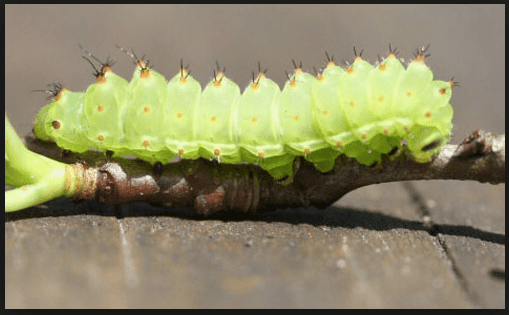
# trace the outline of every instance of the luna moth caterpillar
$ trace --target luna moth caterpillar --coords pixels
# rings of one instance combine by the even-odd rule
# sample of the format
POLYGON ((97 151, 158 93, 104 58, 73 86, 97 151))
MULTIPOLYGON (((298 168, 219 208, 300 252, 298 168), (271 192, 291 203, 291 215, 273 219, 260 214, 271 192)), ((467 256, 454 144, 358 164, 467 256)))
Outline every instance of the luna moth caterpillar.
POLYGON ((379 163, 383 154, 391 154, 401 147, 404 139, 415 160, 422 163, 429 162, 449 140, 452 124, 453 109, 449 102, 454 81, 433 80, 433 72, 425 65, 426 47, 418 49, 406 69, 391 48, 388 57, 375 66, 356 54, 354 62, 345 69, 335 64, 334 59, 329 57, 326 67, 315 76, 305 72, 297 65, 282 90, 260 70, 243 92, 220 69, 202 91, 201 86, 183 65, 175 76, 167 82, 163 75, 152 69, 147 62, 130 53, 137 65, 130 83, 112 71, 111 62, 102 63, 96 74, 96 82, 87 88, 86 92, 72 92, 59 86, 55 87, 54 100, 40 111, 35 120, 34 133, 37 138, 56 142, 62 149, 82 153, 92 148, 122 156, 131 154, 150 163, 169 163, 175 155, 183 159, 212 158, 221 163, 236 164, 243 162, 257 164, 274 178, 279 180, 294 175, 294 157, 302 156, 322 172, 332 171, 337 156, 343 154, 369 166, 379 163))

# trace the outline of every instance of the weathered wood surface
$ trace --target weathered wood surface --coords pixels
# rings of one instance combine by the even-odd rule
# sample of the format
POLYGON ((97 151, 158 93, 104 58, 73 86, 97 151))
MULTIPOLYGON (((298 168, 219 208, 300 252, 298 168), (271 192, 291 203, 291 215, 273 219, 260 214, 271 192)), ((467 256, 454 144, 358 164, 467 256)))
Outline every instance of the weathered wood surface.
POLYGON ((281 210, 248 217, 213 217, 205 220, 195 217, 190 209, 165 209, 139 204, 108 208, 91 201, 75 204, 67 199, 60 199, 39 207, 5 216, 6 307, 300 307, 352 307, 505 308, 505 185, 495 186, 470 182, 432 181, 375 185, 354 191, 326 210, 319 210, 313 207, 281 210), (425 220, 427 211, 432 222, 425 220))

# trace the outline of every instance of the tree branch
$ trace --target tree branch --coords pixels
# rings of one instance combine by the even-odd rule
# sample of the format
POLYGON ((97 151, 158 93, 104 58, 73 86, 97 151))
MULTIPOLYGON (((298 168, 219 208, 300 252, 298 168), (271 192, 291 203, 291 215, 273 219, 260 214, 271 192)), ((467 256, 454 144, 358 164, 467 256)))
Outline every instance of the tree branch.
POLYGON ((267 173, 256 165, 244 164, 235 165, 219 163, 202 159, 194 160, 184 160, 164 166, 162 173, 145 161, 123 158, 113 158, 111 162, 104 164, 105 156, 99 152, 89 152, 79 156, 72 154, 63 156, 60 149, 54 144, 44 142, 29 136, 25 138, 27 146, 30 150, 66 163, 76 163, 80 158, 90 165, 103 165, 97 168, 98 174, 96 184, 87 198, 96 199, 105 205, 115 205, 136 202, 146 202, 169 207, 184 206, 192 206, 199 214, 208 215, 221 211, 257 212, 271 211, 277 208, 306 206, 313 205, 321 208, 325 208, 352 190, 368 185, 398 181, 432 179, 472 180, 494 184, 505 183, 505 135, 494 136, 482 130, 476 130, 459 145, 447 145, 431 163, 421 164, 413 161, 405 149, 395 158, 384 157, 382 165, 375 168, 370 168, 344 156, 337 157, 335 170, 324 174, 316 170, 313 165, 298 156, 296 165, 300 164, 297 170, 292 184, 285 186, 277 182, 267 173))

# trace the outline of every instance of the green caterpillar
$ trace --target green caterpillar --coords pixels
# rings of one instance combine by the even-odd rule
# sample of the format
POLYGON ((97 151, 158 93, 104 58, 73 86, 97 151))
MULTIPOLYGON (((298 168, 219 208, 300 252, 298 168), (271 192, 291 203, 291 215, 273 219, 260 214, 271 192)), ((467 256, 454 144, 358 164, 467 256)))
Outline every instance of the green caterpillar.
POLYGON ((326 68, 315 77, 297 66, 282 90, 261 71, 241 94, 239 86, 226 77, 224 71, 218 71, 202 92, 200 85, 183 66, 169 82, 144 61, 131 54, 136 61, 136 68, 130 83, 112 71, 109 62, 102 64, 95 83, 88 87, 85 93, 72 92, 57 86, 54 92, 54 100, 40 111, 35 120, 34 133, 40 139, 56 142, 62 149, 82 153, 92 148, 113 152, 117 156, 132 155, 151 163, 159 162, 166 164, 176 156, 186 159, 207 158, 234 165, 243 162, 256 163, 277 180, 293 175, 293 163, 296 156, 302 156, 323 172, 332 171, 337 155, 343 154, 365 165, 371 165, 381 161, 381 155, 393 152, 405 139, 416 161, 424 163, 430 161, 449 140, 452 124, 453 109, 449 103, 454 83, 434 80, 432 71, 425 64, 425 48, 420 48, 406 69, 396 57, 396 50, 391 50, 388 56, 375 67, 357 55, 352 64, 345 69, 336 65, 329 56, 326 68))

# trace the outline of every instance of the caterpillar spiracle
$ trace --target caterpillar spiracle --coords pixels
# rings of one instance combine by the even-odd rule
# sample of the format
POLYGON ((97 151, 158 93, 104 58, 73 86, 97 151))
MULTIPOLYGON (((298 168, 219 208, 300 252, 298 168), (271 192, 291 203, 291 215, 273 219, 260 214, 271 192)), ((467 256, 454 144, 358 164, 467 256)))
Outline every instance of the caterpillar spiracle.
MULTIPOLYGON (((117 156, 133 155, 152 164, 159 162, 166 164, 176 155, 183 159, 213 158, 221 163, 237 164, 243 162, 257 164, 277 180, 293 176, 295 156, 302 156, 322 172, 332 171, 337 155, 344 154, 364 165, 372 165, 381 161, 382 154, 388 154, 401 147, 404 138, 415 160, 424 163, 430 161, 448 141, 451 133, 453 110, 449 102, 452 94, 453 81, 433 80, 433 73, 425 63, 427 47, 418 49, 406 69, 396 55, 396 50, 390 49, 389 55, 375 66, 364 60, 359 53, 351 65, 345 68, 336 65, 333 59, 328 57, 326 67, 315 76, 305 72, 297 65, 282 90, 260 70, 242 94, 238 85, 226 77, 220 69, 202 91, 201 86, 183 66, 169 82, 145 61, 129 53, 137 65, 130 83, 112 71, 111 62, 101 63, 101 69, 96 71, 96 82, 88 87, 86 92, 73 92, 56 85, 53 101, 39 112, 34 123, 34 134, 39 139, 56 142, 62 149, 82 153, 92 148, 112 152, 117 156)), ((89 53, 89 57, 99 60, 89 53)))

